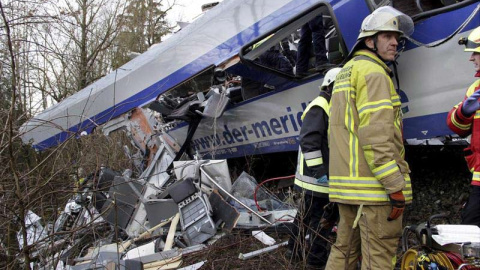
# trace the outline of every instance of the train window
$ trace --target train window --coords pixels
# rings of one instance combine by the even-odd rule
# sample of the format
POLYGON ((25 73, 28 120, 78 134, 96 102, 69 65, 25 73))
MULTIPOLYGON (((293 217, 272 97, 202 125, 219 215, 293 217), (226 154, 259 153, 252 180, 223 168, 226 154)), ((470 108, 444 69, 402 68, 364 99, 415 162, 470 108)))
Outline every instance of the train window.
POLYGON ((241 58, 246 61, 263 70, 273 72, 280 76, 299 79, 323 72, 341 63, 345 59, 347 50, 336 25, 336 21, 330 6, 322 4, 301 15, 288 24, 281 26, 271 33, 269 33, 253 43, 248 45, 242 49, 241 58))
POLYGON ((214 72, 214 68, 215 67, 211 66, 206 69, 193 76, 189 79, 176 86, 169 90, 167 94, 172 96, 185 98, 184 97, 190 96, 199 92, 207 92, 212 84, 212 80, 214 72))

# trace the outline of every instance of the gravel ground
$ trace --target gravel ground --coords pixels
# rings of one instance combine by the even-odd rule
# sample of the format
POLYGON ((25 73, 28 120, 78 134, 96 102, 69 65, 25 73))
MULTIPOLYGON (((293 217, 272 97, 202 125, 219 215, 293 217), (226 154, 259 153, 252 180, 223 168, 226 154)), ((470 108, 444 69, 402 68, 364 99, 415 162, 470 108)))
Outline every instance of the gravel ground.
POLYGON ((463 156, 463 146, 449 146, 445 147, 435 146, 411 146, 407 148, 407 160, 411 168, 412 187, 414 194, 414 201, 407 209, 405 216, 405 224, 415 224, 427 220, 429 216, 441 213, 448 213, 452 223, 459 223, 460 219, 460 209, 464 201, 468 198, 471 176, 463 156))

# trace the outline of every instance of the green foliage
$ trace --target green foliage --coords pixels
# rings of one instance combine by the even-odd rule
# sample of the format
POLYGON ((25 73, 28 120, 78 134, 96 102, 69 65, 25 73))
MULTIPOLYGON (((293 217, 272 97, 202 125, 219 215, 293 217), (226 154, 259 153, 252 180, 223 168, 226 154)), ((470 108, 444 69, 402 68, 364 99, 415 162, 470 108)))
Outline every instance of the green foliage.
MULTIPOLYGON (((130 60, 129 54, 133 52, 138 53, 143 53, 153 44, 161 42, 161 38, 170 32, 171 29, 165 19, 167 12, 164 8, 161 0, 130 0, 127 6, 125 14, 119 16, 118 21, 121 22, 122 27, 116 42, 116 50, 114 53, 112 67, 116 69, 130 60)), ((166 8, 168 11, 169 7, 166 8)))

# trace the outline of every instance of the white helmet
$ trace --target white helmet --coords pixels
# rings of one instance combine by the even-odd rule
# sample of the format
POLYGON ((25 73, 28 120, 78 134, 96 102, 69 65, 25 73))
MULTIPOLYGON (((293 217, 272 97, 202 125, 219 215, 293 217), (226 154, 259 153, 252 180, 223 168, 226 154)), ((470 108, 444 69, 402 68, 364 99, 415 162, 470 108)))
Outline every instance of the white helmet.
POLYGON ((320 90, 325 90, 330 84, 334 83, 335 79, 337 75, 341 70, 341 68, 337 67, 329 70, 326 74, 321 85, 320 90))
POLYGON ((390 6, 385 6, 377 9, 363 20, 359 35, 357 40, 365 37, 372 36, 382 31, 391 31, 400 33, 401 35, 405 35, 409 36, 413 33, 414 25, 413 21, 410 17, 390 6))
POLYGON ((349 59, 352 56, 358 45, 362 43, 364 38, 367 37, 373 36, 378 33, 385 31, 396 32, 403 36, 405 35, 408 36, 412 34, 414 29, 414 25, 413 21, 410 17, 390 6, 384 6, 377 9, 363 20, 359 34, 357 40, 349 54, 347 58, 349 59))

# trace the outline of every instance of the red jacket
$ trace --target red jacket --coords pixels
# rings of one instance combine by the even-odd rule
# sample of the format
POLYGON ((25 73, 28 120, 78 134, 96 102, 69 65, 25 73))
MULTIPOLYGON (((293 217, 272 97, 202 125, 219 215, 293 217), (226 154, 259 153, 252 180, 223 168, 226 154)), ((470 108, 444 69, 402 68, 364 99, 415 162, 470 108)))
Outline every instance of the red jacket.
MULTIPOLYGON (((449 113, 447 119, 447 124, 451 130, 460 136, 465 137, 472 134, 471 139, 470 146, 465 149, 465 158, 469 168, 473 174, 471 185, 480 186, 480 110, 477 110, 476 113, 469 117, 462 114, 461 109, 466 98, 467 98, 476 91, 480 89, 480 79, 478 79, 467 90, 464 100, 452 108, 449 113)), ((480 77, 480 72, 477 72, 476 77, 480 77)))

